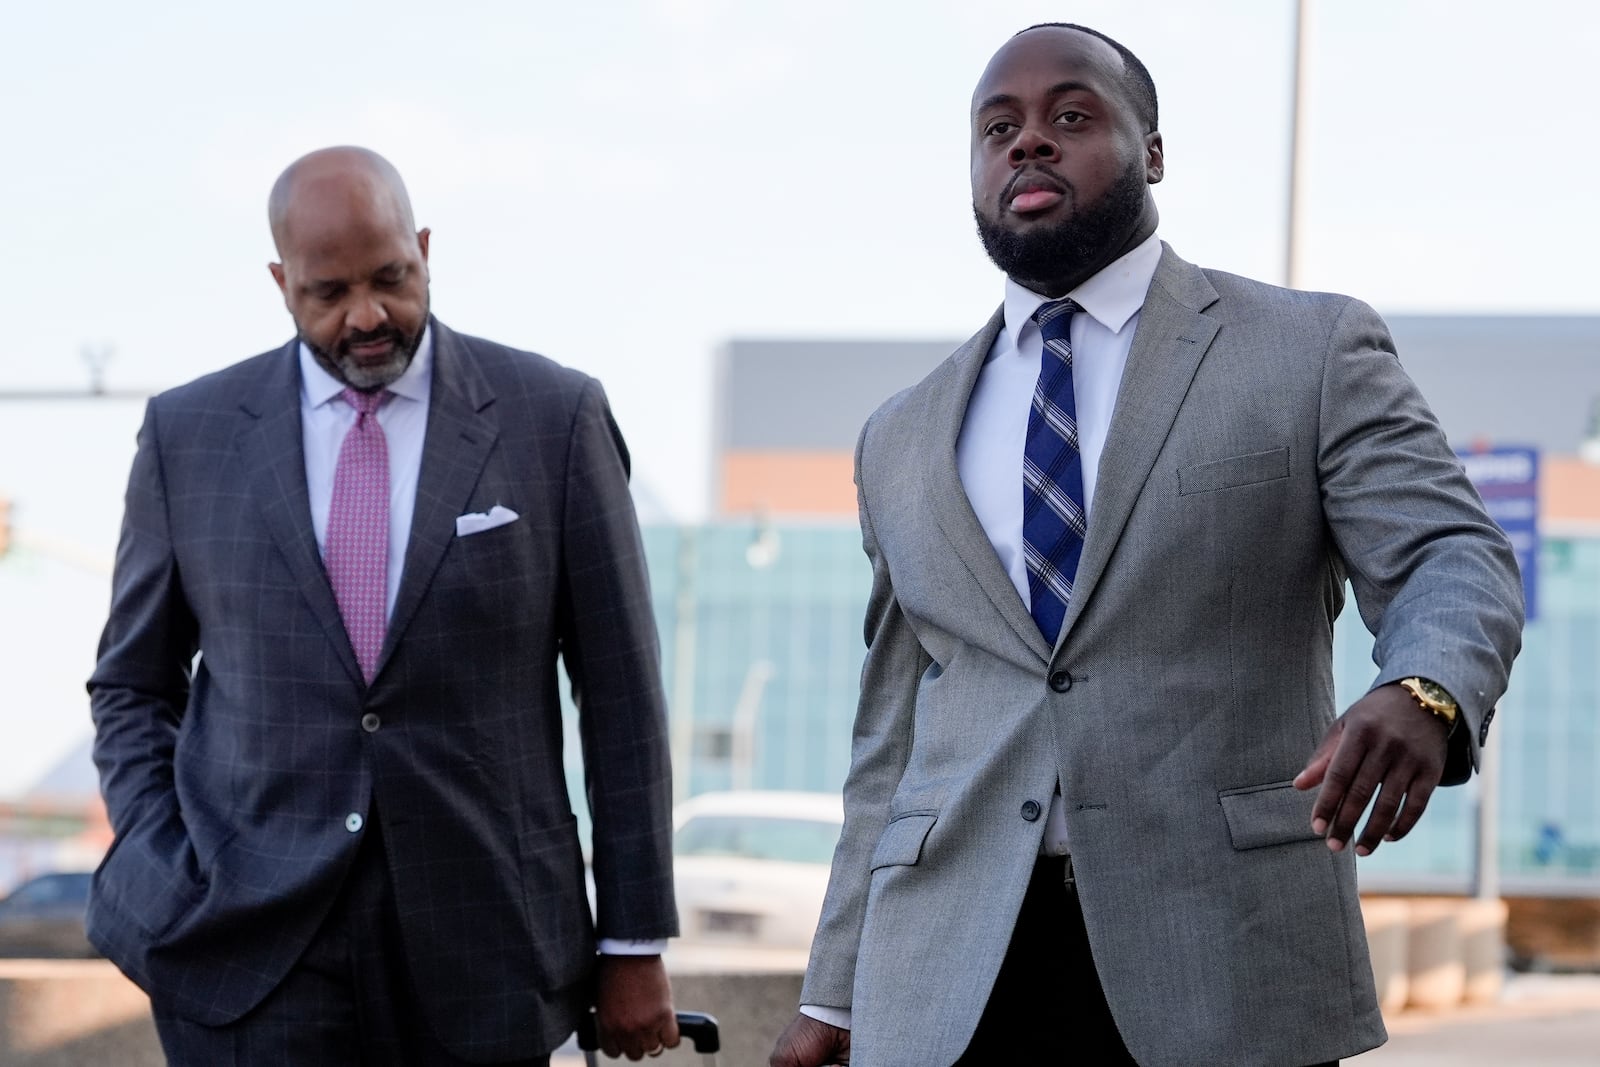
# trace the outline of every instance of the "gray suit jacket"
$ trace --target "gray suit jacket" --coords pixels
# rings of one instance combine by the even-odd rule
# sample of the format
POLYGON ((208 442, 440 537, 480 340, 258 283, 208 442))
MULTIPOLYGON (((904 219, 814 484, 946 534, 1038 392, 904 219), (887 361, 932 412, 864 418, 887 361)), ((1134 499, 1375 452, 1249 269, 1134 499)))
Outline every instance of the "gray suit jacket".
POLYGON ((169 1011, 213 1026, 241 1017, 277 985, 329 910, 358 847, 360 822, 378 813, 411 974, 439 1039, 462 1059, 532 1058, 562 1041, 586 1004, 595 944, 579 838, 564 779, 556 658, 563 659, 576 691, 594 827, 593 862, 601 935, 652 940, 676 933, 670 861, 670 783, 658 651, 642 551, 627 485, 627 454, 597 381, 536 356, 456 333, 434 320, 435 367, 415 511, 401 584, 374 682, 364 686, 314 539, 304 474, 298 362, 294 343, 156 397, 149 406, 130 480, 110 615, 90 687, 100 776, 116 838, 93 884, 90 939, 169 1011), (521 515, 509 525, 458 538, 455 518, 501 504, 521 515))
MULTIPOLYGON (((856 456, 861 526, 875 574, 844 826, 802 1000, 853 1010, 853 1062, 861 1067, 949 1064, 966 1048, 1004 955, 1058 780, 1065 802, 1081 904, 1104 988, 1129 1050, 1146 1067, 1280 1067, 1352 1055, 1383 1041, 1349 851, 1333 855, 1309 828, 1313 796, 1289 785, 1335 717, 1330 647, 1347 577, 1376 640, 1377 685, 1416 673, 1444 683, 1464 707, 1450 778, 1466 777, 1520 642, 1521 596, 1512 550, 1482 509, 1429 410, 1401 368, 1384 325, 1367 306, 1343 297, 1287 291, 1191 266, 1166 249, 1144 304, 1109 432, 1074 595, 1056 648, 1047 647, 972 511, 956 470, 955 444, 972 388, 1002 321, 1001 314, 917 386, 889 400, 865 425, 856 456)), ((1071 1005, 1062 1005, 1063 1041, 1071 1042, 1071 1005)))

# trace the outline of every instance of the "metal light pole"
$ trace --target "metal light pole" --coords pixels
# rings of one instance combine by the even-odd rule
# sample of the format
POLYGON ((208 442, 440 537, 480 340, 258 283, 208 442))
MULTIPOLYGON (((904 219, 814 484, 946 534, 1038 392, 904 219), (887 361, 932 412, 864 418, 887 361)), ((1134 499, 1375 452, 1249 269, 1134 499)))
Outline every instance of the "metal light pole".
POLYGON ((731 785, 734 790, 749 790, 754 788, 757 753, 757 729, 765 687, 775 674, 774 664, 766 660, 758 660, 749 664, 736 704, 732 721, 732 766, 731 785))
POLYGON ((696 574, 698 563, 698 535, 695 526, 680 526, 676 558, 673 641, 671 653, 672 673, 670 748, 672 759, 674 804, 687 799, 692 786, 695 727, 696 653, 698 622, 696 574))
POLYGON ((1292 98, 1291 103, 1284 283, 1289 288, 1298 288, 1302 284, 1303 276, 1300 224, 1305 198, 1305 175, 1308 138, 1304 135, 1309 108, 1306 87, 1308 79, 1307 62, 1309 30, 1310 0, 1297 0, 1293 28, 1295 44, 1292 68, 1292 98))
MULTIPOLYGON (((1476 825, 1474 879, 1474 895, 1481 900, 1494 900, 1500 897, 1498 813, 1498 755, 1486 744, 1480 754, 1476 825)), ((1470 728, 1464 722, 1461 728, 1470 728)))

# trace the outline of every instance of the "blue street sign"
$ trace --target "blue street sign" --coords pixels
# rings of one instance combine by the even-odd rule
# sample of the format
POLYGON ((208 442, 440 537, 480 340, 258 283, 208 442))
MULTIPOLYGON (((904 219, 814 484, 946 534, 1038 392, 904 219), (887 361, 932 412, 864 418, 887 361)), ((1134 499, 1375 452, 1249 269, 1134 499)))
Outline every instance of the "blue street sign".
POLYGON ((1494 446, 1458 453, 1467 474, 1482 497, 1490 515, 1505 532, 1513 547, 1521 571, 1527 620, 1531 622, 1537 617, 1537 566, 1539 547, 1538 520, 1538 479, 1539 457, 1536 449, 1517 446, 1494 446))

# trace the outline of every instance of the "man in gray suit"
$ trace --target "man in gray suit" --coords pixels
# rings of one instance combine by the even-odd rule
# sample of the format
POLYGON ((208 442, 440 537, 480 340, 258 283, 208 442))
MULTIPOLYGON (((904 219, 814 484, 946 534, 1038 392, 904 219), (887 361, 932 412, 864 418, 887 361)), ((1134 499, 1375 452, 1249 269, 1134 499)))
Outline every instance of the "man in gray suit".
POLYGON ((593 1003, 604 1048, 636 1059, 678 1041, 660 950, 676 930, 670 863, 670 784, 658 648, 622 440, 597 381, 540 357, 454 332, 429 314, 428 229, 417 230, 399 173, 370 151, 338 147, 301 158, 277 180, 268 210, 280 261, 270 266, 299 334, 286 345, 161 395, 150 402, 131 475, 108 622, 90 688, 103 790, 116 838, 95 879, 88 920, 90 939, 150 994, 167 1058, 177 1065, 543 1064, 593 1003), (563 776, 557 656, 577 698, 593 829, 594 921, 586 899, 584 859, 563 776))
POLYGON ((844 826, 797 1016, 779 1040, 773 1065, 1136 1064, 1146 1067, 1295 1067, 1333 1062, 1384 1041, 1356 891, 1355 858, 1409 832, 1437 784, 1469 775, 1520 642, 1521 591, 1509 545, 1485 513, 1374 312, 1348 297, 1288 291, 1190 265, 1159 241, 1151 189, 1165 171, 1153 83, 1132 53, 1093 30, 1053 24, 1018 33, 989 62, 972 100, 973 205, 985 249, 1008 276, 1004 303, 983 329, 929 377, 881 406, 863 429, 855 461, 863 539, 875 573, 844 826), (1348 579, 1377 642, 1373 688, 1335 718, 1330 639, 1348 579))

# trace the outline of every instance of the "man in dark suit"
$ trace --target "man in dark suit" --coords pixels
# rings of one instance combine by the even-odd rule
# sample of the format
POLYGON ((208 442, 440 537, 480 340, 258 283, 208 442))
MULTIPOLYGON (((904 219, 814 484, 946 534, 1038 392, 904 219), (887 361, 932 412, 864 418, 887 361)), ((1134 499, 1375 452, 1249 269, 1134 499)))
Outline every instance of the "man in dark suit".
POLYGON ((273 187, 268 213, 280 261, 270 267, 299 332, 294 342, 156 397, 149 405, 131 475, 108 620, 90 687, 101 782, 116 838, 96 877, 88 921, 91 940, 150 994, 164 1049, 174 1064, 543 1064, 593 1003, 606 1051, 636 1059, 678 1041, 660 950, 677 929, 670 866, 670 776, 658 651, 623 442, 598 382, 540 357, 456 333, 429 315, 428 229, 416 230, 404 185, 391 164, 367 150, 336 147, 297 160, 273 187), (584 859, 563 776, 557 656, 573 681, 593 823, 594 921, 586 900, 584 859))
POLYGON ((1384 1040, 1356 890, 1355 859, 1410 831, 1438 783, 1469 776, 1521 640, 1522 603, 1515 563, 1371 309, 1344 296, 1289 291, 1191 265, 1160 241, 1152 186, 1165 175, 1155 87, 1127 48, 1085 27, 1044 25, 1017 34, 993 56, 972 97, 972 202, 984 248, 1007 275, 1003 303, 980 331, 928 377, 883 405, 864 426, 856 457, 861 526, 875 574, 843 829, 796 1019, 773 1052, 774 1067, 809 1067, 851 1056, 859 1067, 982 1067, 993 1064, 1171 1067, 1302 1067, 1356 1054, 1384 1040), (1348 578, 1376 643, 1373 686, 1336 718, 1330 641, 1348 578))

